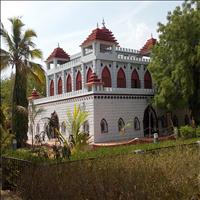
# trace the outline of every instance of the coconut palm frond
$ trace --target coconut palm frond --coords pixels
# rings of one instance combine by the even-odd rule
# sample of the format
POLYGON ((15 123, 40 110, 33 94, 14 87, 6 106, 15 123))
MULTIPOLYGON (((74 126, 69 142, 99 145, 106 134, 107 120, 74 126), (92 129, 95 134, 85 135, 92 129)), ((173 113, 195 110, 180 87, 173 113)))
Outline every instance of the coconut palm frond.
POLYGON ((10 56, 9 52, 6 51, 2 49, 0 49, 0 59, 1 61, 0 66, 0 70, 4 69, 8 67, 10 63, 10 56))
POLYGON ((37 58, 38 58, 42 59, 43 55, 42 56, 42 51, 39 49, 32 49, 34 50, 30 50, 29 52, 32 59, 37 58))
POLYGON ((45 86, 46 82, 45 73, 41 65, 39 64, 35 64, 37 63, 31 62, 29 61, 28 63, 29 67, 27 68, 28 72, 30 75, 31 76, 33 77, 36 82, 42 86, 45 86))
POLYGON ((11 38, 8 33, 5 29, 2 23, 1 22, 0 35, 1 35, 9 50, 9 52, 14 52, 15 46, 14 48, 14 44, 11 39, 11 38))
POLYGON ((19 17, 11 17, 13 18, 9 18, 9 20, 12 24, 12 35, 13 43, 15 44, 15 48, 18 48, 21 40, 22 28, 24 25, 19 17))

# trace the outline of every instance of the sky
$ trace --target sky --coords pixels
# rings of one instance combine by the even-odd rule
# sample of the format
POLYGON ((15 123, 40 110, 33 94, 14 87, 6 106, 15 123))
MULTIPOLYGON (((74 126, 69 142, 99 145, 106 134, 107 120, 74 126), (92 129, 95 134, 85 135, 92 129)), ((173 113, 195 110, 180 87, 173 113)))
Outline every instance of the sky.
MULTIPOLYGON (((1 1, 1 20, 5 28, 10 32, 11 28, 8 18, 15 16, 21 16, 24 23, 25 24, 24 29, 32 28, 36 32, 38 37, 34 41, 38 47, 43 51, 43 60, 36 60, 45 67, 45 60, 58 45, 66 51, 70 55, 80 52, 80 45, 97 26, 102 27, 102 19, 104 18, 106 27, 112 31, 120 46, 126 48, 136 49, 139 50, 151 36, 151 33, 154 38, 158 39, 158 35, 157 30, 158 26, 158 22, 166 23, 166 18, 168 11, 173 11, 175 7, 183 3, 180 1, 72 1, 1 1)), ((1 73, 2 78, 8 77, 11 73, 11 69, 9 69, 1 73)), ((5 43, 2 43, 1 47, 6 49, 5 43)))

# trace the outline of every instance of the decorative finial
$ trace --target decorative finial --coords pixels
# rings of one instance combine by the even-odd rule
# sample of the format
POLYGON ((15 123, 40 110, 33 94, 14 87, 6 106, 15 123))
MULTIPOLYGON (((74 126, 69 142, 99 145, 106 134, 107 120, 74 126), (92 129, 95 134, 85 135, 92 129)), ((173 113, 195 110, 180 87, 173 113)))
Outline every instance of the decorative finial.
POLYGON ((99 28, 98 21, 97 23, 97 28, 99 28))
POLYGON ((151 38, 153 38, 153 34, 151 32, 151 38))
POLYGON ((58 44, 58 49, 59 47, 59 42, 58 44))
POLYGON ((104 28, 105 26, 105 22, 103 17, 102 24, 104 28))

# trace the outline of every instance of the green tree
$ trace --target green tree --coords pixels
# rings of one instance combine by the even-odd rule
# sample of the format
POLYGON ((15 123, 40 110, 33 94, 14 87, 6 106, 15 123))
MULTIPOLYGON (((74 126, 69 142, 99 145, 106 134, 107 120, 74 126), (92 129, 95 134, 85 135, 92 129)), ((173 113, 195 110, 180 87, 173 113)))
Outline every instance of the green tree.
POLYGON ((0 146, 1 150, 0 154, 4 153, 7 148, 8 150, 11 146, 11 144, 13 137, 13 135, 9 133, 9 131, 7 129, 7 122, 6 117, 3 111, 5 111, 1 108, 3 107, 0 107, 0 146))
POLYGON ((4 110, 5 117, 8 119, 12 116, 10 115, 11 109, 11 104, 12 106, 11 98, 12 82, 12 80, 8 78, 7 79, 1 80, 1 86, 0 84, 1 90, 1 104, 2 110, 4 110))
POLYGON ((72 153, 74 153, 78 152, 84 148, 87 145, 90 138, 89 134, 88 134, 83 131, 81 131, 81 127, 83 126, 86 121, 88 116, 88 112, 84 111, 79 107, 81 106, 74 105, 74 109, 72 113, 71 113, 69 109, 67 112, 67 118, 66 125, 67 129, 71 136, 71 141, 68 141, 71 143, 72 153))
POLYGON ((18 106, 23 106, 26 110, 28 106, 27 93, 27 74, 31 74, 31 75, 36 81, 41 83, 41 85, 45 85, 45 80, 44 71, 40 65, 35 63, 29 60, 36 58, 42 58, 42 53, 40 49, 35 48, 36 44, 32 42, 33 38, 37 36, 34 30, 30 29, 23 31, 24 24, 19 17, 14 17, 9 19, 10 23, 11 21, 12 30, 10 35, 1 23, 0 33, 4 41, 7 46, 8 50, 1 49, 0 53, 1 55, 1 64, 0 68, 1 70, 9 66, 15 67, 15 78, 13 87, 12 92, 12 131, 16 136, 18 147, 20 147, 24 145, 27 139, 28 123, 28 115, 18 109, 18 106))
POLYGON ((200 123, 200 2, 196 0, 189 1, 185 1, 181 6, 183 7, 177 6, 173 12, 169 12, 167 16, 167 23, 165 24, 158 23, 159 40, 152 50, 151 59, 149 69, 152 75, 155 84, 156 90, 154 101, 157 106, 171 111, 176 108, 181 108, 188 107, 191 111, 192 116, 197 123, 200 123))
POLYGON ((34 129, 35 131, 35 121, 36 117, 44 111, 44 109, 42 108, 37 108, 33 101, 30 102, 29 112, 29 116, 31 128, 32 142, 32 149, 33 147, 33 143, 35 133, 34 129))

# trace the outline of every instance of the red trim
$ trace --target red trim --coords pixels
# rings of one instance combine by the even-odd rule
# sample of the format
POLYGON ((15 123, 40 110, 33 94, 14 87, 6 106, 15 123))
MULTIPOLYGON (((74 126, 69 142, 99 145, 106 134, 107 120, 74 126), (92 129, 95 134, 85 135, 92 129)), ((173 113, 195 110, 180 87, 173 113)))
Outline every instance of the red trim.
POLYGON ((72 84, 71 80, 71 76, 70 73, 67 77, 66 86, 66 92, 71 92, 72 90, 72 84))
POLYGON ((90 78, 92 74, 92 72, 91 68, 89 68, 87 74, 87 83, 88 83, 90 78))
POLYGON ((54 96, 54 82, 55 81, 51 80, 50 85, 50 96, 54 96))
POLYGON ((145 72, 144 79, 144 88, 151 89, 152 87, 152 79, 150 74, 148 70, 145 72))
POLYGON ((149 38, 151 39, 148 39, 144 46, 140 49, 140 53, 143 55, 149 55, 152 47, 156 44, 157 40, 153 38, 149 38))
POLYGON ((134 69, 132 73, 131 80, 131 88, 140 88, 140 82, 138 73, 136 69, 134 69))
POLYGON ((126 88, 126 77, 123 69, 121 68, 120 68, 117 75, 117 88, 126 88))
POLYGON ((62 94, 62 81, 61 76, 58 81, 58 94, 62 94))
POLYGON ((104 27, 100 28, 102 29, 98 28, 94 29, 92 32, 87 38, 81 45, 82 46, 87 44, 91 42, 92 41, 96 40, 100 40, 110 42, 115 44, 118 45, 118 43, 113 34, 110 30, 104 27))
POLYGON ((76 79, 76 90, 81 90, 82 88, 82 80, 80 71, 78 71, 76 79))
POLYGON ((47 59, 47 61, 48 61, 54 58, 59 58, 69 60, 70 58, 70 57, 62 48, 58 47, 59 48, 55 48, 54 50, 47 59))
POLYGON ((112 86, 111 83, 111 77, 110 72, 107 66, 105 66, 102 72, 102 80, 104 87, 111 87, 112 86))

